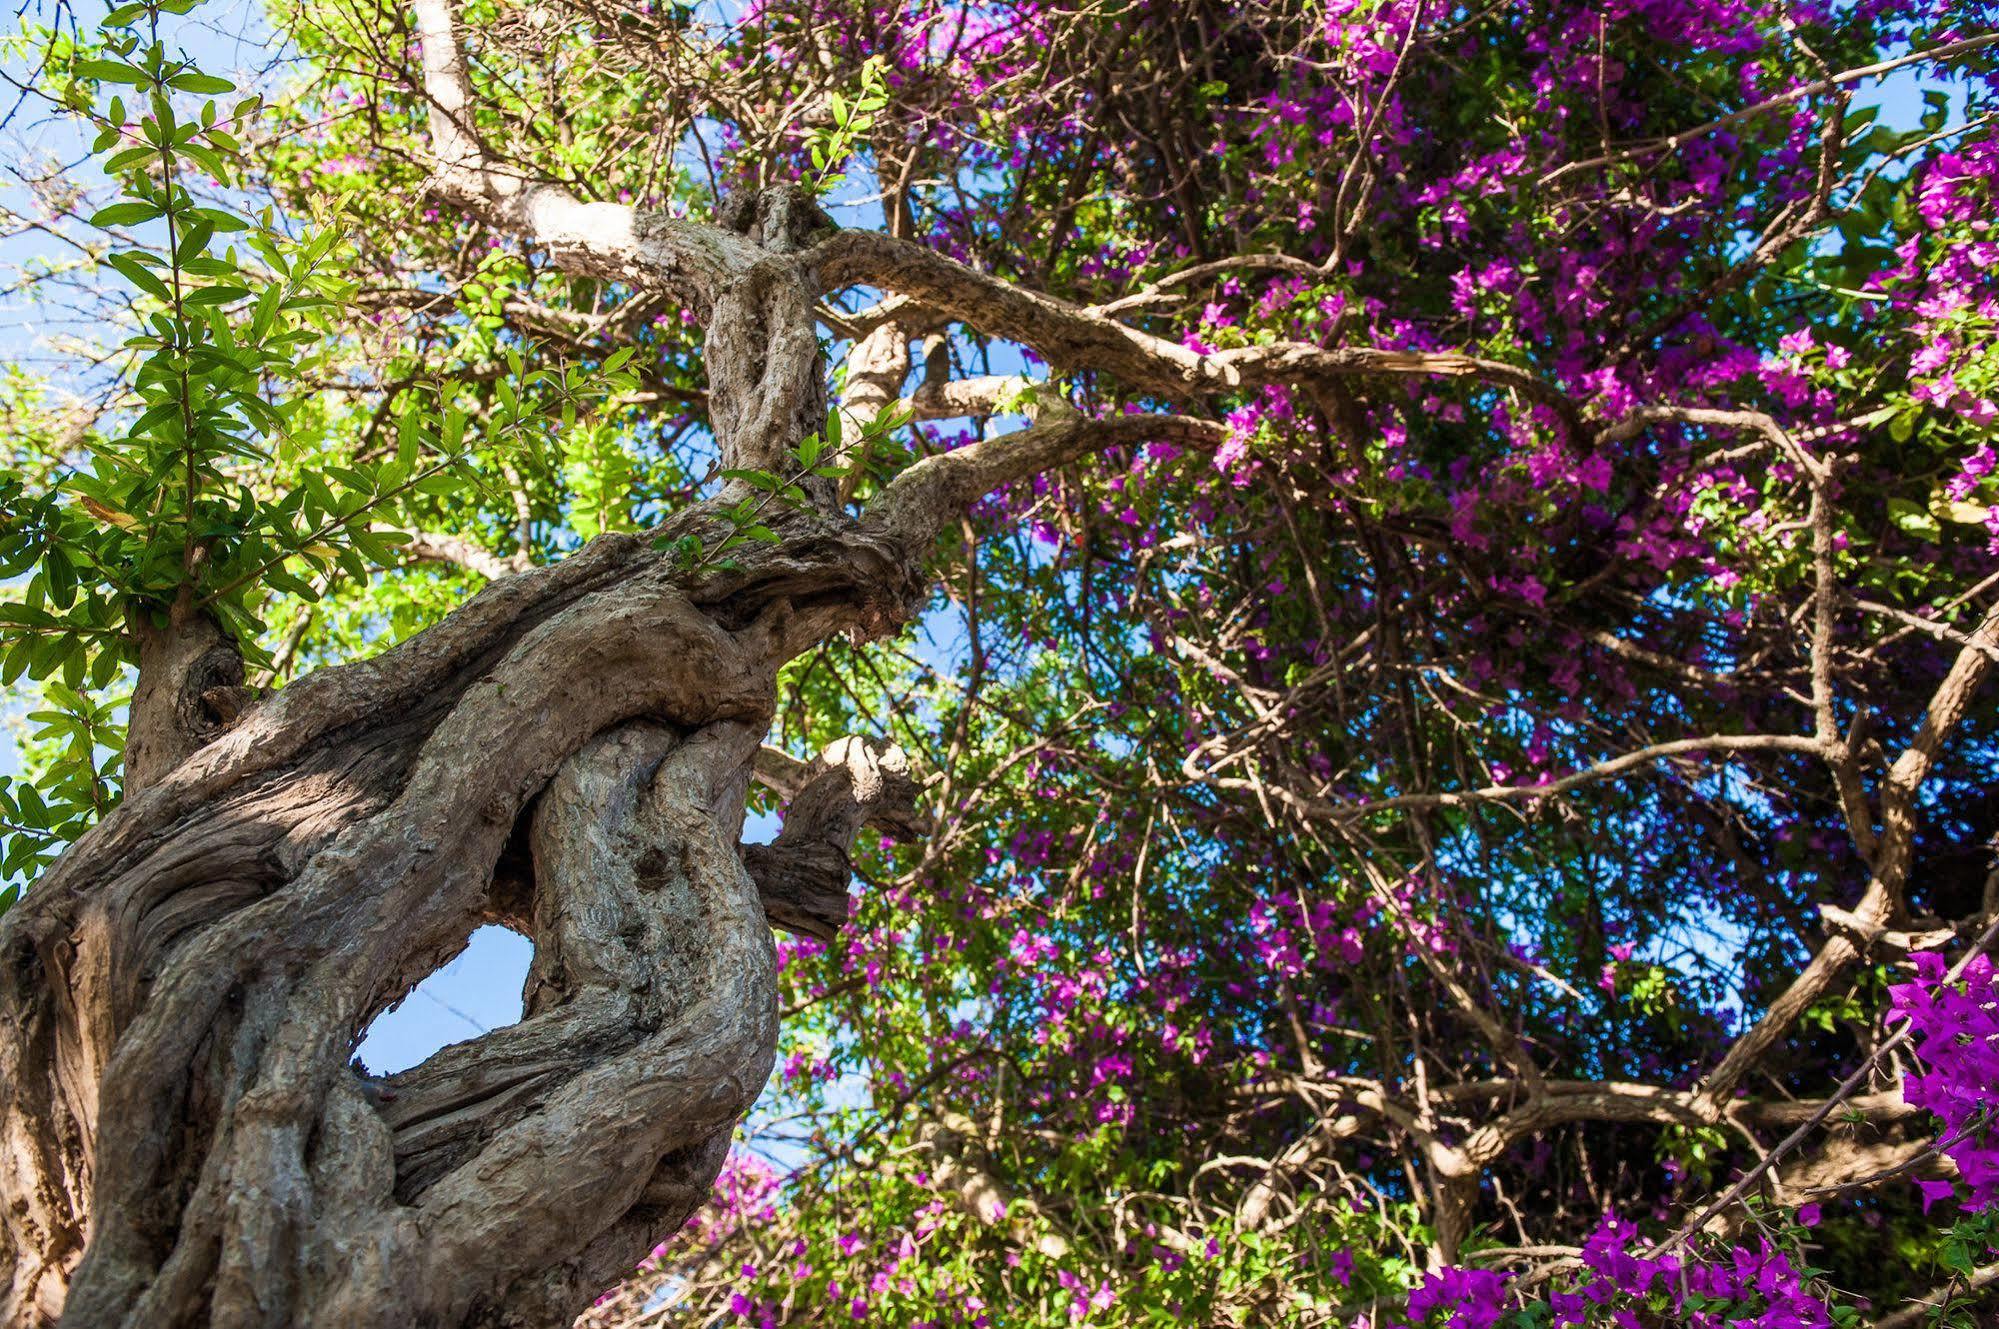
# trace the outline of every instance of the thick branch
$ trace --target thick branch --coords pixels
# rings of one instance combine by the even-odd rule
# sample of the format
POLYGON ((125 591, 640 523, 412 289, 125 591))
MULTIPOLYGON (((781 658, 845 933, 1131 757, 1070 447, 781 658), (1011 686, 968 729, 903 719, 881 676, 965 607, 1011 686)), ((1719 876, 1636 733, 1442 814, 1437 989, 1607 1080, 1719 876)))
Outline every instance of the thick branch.
POLYGON ((1262 384, 1321 382, 1357 377, 1466 377, 1551 406, 1574 428, 1580 425, 1580 410, 1558 389, 1524 368, 1451 352, 1419 352, 1360 347, 1329 349, 1288 341, 1203 354, 1080 307, 981 272, 927 248, 876 232, 846 231, 821 243, 814 252, 826 290, 861 284, 899 293, 984 333, 1030 346, 1057 369, 1107 372, 1130 389, 1182 402, 1262 384))
POLYGON ((532 559, 524 553, 507 556, 495 555, 472 540, 446 533, 418 532, 400 548, 412 561, 448 564, 473 572, 491 581, 514 575, 532 566, 532 559))
POLYGON ((832 744, 809 769, 782 769, 773 756, 760 755, 757 764, 760 779, 768 769, 794 788, 781 833, 773 844, 744 846, 743 860, 758 888, 772 926, 829 941, 847 919, 852 839, 865 824, 908 836, 923 825, 914 808, 920 786, 911 778, 906 757, 896 745, 850 737, 832 744))
POLYGON ((124 764, 125 789, 128 795, 155 785, 185 760, 221 734, 236 714, 236 694, 244 679, 242 656, 236 645, 212 619, 182 603, 158 618, 142 606, 130 610, 129 621, 139 646, 138 680, 130 705, 124 764))
POLYGON ((1010 404, 1020 398, 1023 412, 1032 415, 1047 402, 1041 395, 1054 396, 1053 385, 1018 375, 985 375, 964 379, 925 382, 899 404, 916 420, 931 420, 994 415, 1011 408, 1010 404))
POLYGON ((978 1163, 978 1132, 975 1124, 959 1114, 947 1111, 920 1127, 919 1138, 932 1154, 931 1179, 933 1187, 949 1197, 964 1211, 989 1227, 1006 1228, 1016 1243, 1029 1246, 1054 1261, 1068 1257, 1071 1245, 1033 1201, 1016 1195, 978 1163))
POLYGON ((423 92, 430 104, 429 123, 435 172, 430 186, 437 195, 493 226, 519 234, 548 253, 565 271, 673 290, 700 313, 707 314, 730 275, 746 268, 760 256, 756 245, 726 229, 617 204, 584 201, 564 187, 531 178, 496 161, 478 140, 467 62, 457 38, 451 0, 413 0, 413 10, 422 51, 423 92))
POLYGON ((924 550, 979 497, 1015 480, 1057 468, 1080 457, 1115 446, 1161 441, 1196 446, 1213 446, 1226 436, 1221 424, 1182 416, 1138 416, 1091 419, 1075 417, 1044 424, 925 458, 900 473, 870 507, 865 522, 909 550, 924 550))
POLYGON ((1913 848, 1918 793, 1945 742, 1961 721, 1976 690, 1993 666, 1985 650, 1999 644, 1999 606, 1984 617, 1934 693, 1915 738, 1890 769, 1880 797, 1882 825, 1872 878, 1858 905, 1842 919, 1846 926, 1823 945, 1797 979, 1773 1001, 1757 1024, 1733 1044, 1701 1086, 1703 1111, 1717 1115, 1737 1085, 1792 1030, 1796 1021, 1863 953, 1855 938, 1887 926, 1899 913, 1913 848))

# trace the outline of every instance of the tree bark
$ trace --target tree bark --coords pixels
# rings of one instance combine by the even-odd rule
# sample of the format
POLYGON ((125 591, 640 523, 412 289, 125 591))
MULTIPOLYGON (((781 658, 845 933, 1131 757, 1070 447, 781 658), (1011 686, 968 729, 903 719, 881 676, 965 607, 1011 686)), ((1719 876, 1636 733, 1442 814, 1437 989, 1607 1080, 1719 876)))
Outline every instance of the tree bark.
MULTIPOLYGON (((896 531, 837 512, 828 485, 810 508, 767 516, 783 543, 734 554, 727 569, 686 571, 641 537, 605 536, 561 564, 496 581, 437 626, 374 659, 317 673, 254 705, 231 727, 196 709, 228 644, 215 632, 161 634, 145 714, 179 720, 141 748, 128 800, 76 844, 0 923, 0 1320, 22 1326, 544 1325, 566 1322, 703 1202, 734 1126, 765 1084, 776 1044, 775 970, 765 906, 738 846, 745 798, 783 662, 833 633, 880 634, 913 613, 937 524, 907 513, 896 531), (496 917, 529 933, 537 947, 522 1020, 381 1082, 349 1065, 365 1026, 496 917)), ((825 369, 815 334, 813 273, 791 256, 822 218, 797 196, 774 190, 757 200, 748 237, 708 242, 730 262, 713 287, 708 347, 720 442, 728 465, 771 467, 825 418, 825 369)), ((822 936, 844 915, 847 840, 864 820, 907 820, 910 787, 898 762, 857 743, 800 790, 794 832, 756 857, 770 888, 796 896, 771 912, 822 936)), ((725 496, 675 517, 658 535, 720 540, 725 496)))
POLYGON ((124 786, 130 792, 153 784, 225 729, 243 702, 244 661, 236 645, 212 619, 191 608, 187 594, 175 606, 157 616, 137 606, 127 616, 138 650, 137 682, 130 705, 123 766, 124 786))
MULTIPOLYGON (((856 518, 826 479, 807 478, 803 506, 759 514, 780 539, 692 565, 660 551, 694 535, 710 550, 732 530, 723 514, 750 489, 738 481, 644 537, 604 536, 558 564, 497 579, 439 624, 375 658, 314 673, 261 700, 240 687, 240 659, 212 623, 182 613, 143 645, 128 794, 0 922, 0 1321, 21 1326, 522 1326, 566 1323, 703 1201, 735 1124, 765 1084, 776 1044, 775 976, 769 922, 826 937, 844 917, 849 841, 863 823, 914 829, 913 786, 898 754, 851 742, 800 773, 785 835, 746 854, 737 841, 782 664, 839 632, 864 641, 904 624, 922 604, 934 543, 986 491, 1116 443, 1216 441, 1220 424, 1168 416, 1067 416, 909 464, 856 518), (492 920, 523 930, 537 945, 523 1019, 380 1082, 351 1065, 365 1027, 492 920)), ((834 246, 831 225, 806 192, 779 188, 727 203, 719 227, 589 202, 493 168, 469 126, 469 90, 447 0, 416 0, 439 197, 542 248, 568 270, 673 292, 704 320, 713 428, 725 467, 782 472, 803 436, 824 428, 829 396, 815 317, 825 295, 915 251, 834 246)), ((1107 321, 1044 308, 1037 339, 1071 346, 1079 363, 1120 340, 1107 321)), ((908 348, 893 329, 868 341, 862 383, 875 401, 894 401, 908 348)), ((919 261, 903 283, 947 307, 964 295, 919 261)))

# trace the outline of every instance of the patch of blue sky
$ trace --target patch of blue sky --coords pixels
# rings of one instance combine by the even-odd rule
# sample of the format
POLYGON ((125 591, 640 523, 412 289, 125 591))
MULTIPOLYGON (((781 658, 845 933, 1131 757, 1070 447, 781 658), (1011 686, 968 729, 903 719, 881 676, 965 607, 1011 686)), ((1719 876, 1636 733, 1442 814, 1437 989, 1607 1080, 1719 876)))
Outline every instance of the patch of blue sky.
POLYGON ((465 948, 416 986, 403 1000, 380 1015, 367 1029, 355 1053, 371 1074, 388 1075, 415 1066, 442 1048, 521 1020, 523 991, 534 952, 530 940, 501 926, 488 925, 473 931, 465 948))

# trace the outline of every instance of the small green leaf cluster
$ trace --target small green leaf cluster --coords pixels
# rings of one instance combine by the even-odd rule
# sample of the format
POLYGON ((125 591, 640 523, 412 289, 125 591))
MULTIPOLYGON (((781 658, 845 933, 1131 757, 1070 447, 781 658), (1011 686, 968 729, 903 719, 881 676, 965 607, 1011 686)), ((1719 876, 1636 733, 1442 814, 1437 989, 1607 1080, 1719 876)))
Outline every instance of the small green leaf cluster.
POLYGON ((806 508, 810 503, 802 483, 812 476, 848 484, 863 480, 883 482, 882 464, 892 455, 892 437, 910 418, 905 412, 890 407, 866 423, 860 436, 848 444, 839 410, 829 411, 823 431, 806 436, 794 449, 784 475, 753 468, 726 468, 716 472, 719 478, 741 484, 752 491, 717 514, 725 529, 712 545, 698 535, 663 536, 655 540, 655 547, 671 553, 679 570, 688 573, 736 566, 722 556, 749 543, 777 544, 782 538, 768 523, 767 514, 806 508))
POLYGON ((20 745, 33 764, 50 772, 49 778, 33 781, 0 777, 0 893, 0 914, 11 904, 20 882, 37 877, 67 845, 118 799, 118 766, 125 736, 115 701, 95 700, 52 680, 43 687, 48 704, 24 716, 29 728, 20 745))
POLYGON ((815 173, 809 182, 811 188, 823 196, 846 182, 845 164, 874 129, 876 116, 889 102, 884 60, 877 56, 868 58, 860 68, 860 84, 857 96, 851 101, 837 91, 831 93, 828 100, 831 122, 815 128, 807 140, 808 155, 815 173))

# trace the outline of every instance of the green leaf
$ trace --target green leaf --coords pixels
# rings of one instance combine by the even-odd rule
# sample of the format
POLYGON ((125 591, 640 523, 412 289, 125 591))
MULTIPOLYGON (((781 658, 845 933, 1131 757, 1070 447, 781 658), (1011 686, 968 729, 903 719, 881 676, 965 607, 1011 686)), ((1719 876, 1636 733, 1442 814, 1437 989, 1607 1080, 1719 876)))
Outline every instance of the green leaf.
POLYGON ((1937 542, 1941 537, 1941 528, 1935 518, 1921 506, 1907 499, 1892 498, 1887 501, 1888 514, 1892 522, 1906 534, 1931 542, 1937 542))
POLYGON ((163 301, 171 302, 172 294, 163 282, 143 265, 136 255, 129 253, 117 253, 106 256, 106 261, 131 283, 145 293, 163 301))
POLYGON ((264 574, 265 580, 280 589, 292 593, 309 602, 316 602, 321 598, 319 591, 308 582, 278 567, 271 569, 264 574))
POLYGON ((192 215, 208 222, 218 232, 235 232, 249 229, 251 223, 233 214, 221 209, 205 206, 200 206, 192 209, 192 215))
POLYGON ((186 233, 181 239, 175 255, 175 261, 184 266, 201 254, 214 232, 212 224, 197 220, 188 229, 186 233))
POLYGON ((235 85, 224 79, 195 71, 191 71, 174 76, 168 80, 168 85, 179 90, 209 96, 223 95, 235 90, 235 85))
POLYGON ((230 181, 230 164, 217 152, 200 144, 189 143, 181 145, 179 150, 185 157, 199 165, 212 176, 225 185, 230 181))
POLYGON ((75 69, 77 76, 107 82, 145 86, 153 80, 143 71, 120 62, 98 59, 86 59, 78 62, 75 69))
POLYGON ((101 168, 106 175, 116 175, 137 163, 157 160, 158 154, 155 149, 145 146, 133 146, 114 154, 103 162, 101 168))
POLYGON ((101 227, 125 226, 153 219, 163 215, 163 209, 151 203, 141 202, 120 202, 101 209, 90 218, 90 225, 101 227))
POLYGON ((59 609, 67 609, 73 602, 77 586, 75 567, 61 546, 49 548, 43 563, 43 572, 47 594, 50 603, 59 609))

